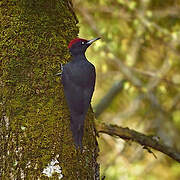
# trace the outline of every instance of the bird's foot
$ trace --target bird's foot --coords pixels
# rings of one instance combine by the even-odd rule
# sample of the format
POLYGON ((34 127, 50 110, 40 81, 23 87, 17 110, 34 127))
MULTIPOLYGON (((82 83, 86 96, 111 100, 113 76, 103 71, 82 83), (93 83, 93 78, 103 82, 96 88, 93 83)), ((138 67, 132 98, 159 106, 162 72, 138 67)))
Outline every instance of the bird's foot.
POLYGON ((63 71, 63 65, 61 63, 61 71, 63 71))
POLYGON ((63 69, 63 65, 61 63, 61 72, 56 74, 56 76, 61 76, 62 74, 63 69))
POLYGON ((58 73, 57 72, 56 76, 61 76, 62 74, 62 72, 58 73))

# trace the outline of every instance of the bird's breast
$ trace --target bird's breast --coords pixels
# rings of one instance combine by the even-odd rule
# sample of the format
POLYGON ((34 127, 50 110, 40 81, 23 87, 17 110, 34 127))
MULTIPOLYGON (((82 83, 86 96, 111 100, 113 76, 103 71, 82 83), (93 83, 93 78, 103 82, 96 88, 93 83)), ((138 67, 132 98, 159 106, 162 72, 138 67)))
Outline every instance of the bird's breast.
POLYGON ((80 63, 76 65, 71 67, 71 70, 70 77, 73 83, 77 84, 75 85, 81 86, 85 88, 86 87, 91 87, 95 80, 95 71, 93 65, 89 63, 80 63))

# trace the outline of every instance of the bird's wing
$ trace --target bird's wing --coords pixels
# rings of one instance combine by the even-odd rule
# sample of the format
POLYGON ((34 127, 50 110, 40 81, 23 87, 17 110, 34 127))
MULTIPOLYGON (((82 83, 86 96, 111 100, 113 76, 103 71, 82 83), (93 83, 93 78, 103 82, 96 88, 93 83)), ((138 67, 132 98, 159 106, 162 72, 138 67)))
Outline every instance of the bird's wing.
POLYGON ((74 112, 80 113, 83 112, 83 98, 82 93, 83 95, 83 89, 78 87, 72 80, 73 79, 73 75, 72 73, 67 66, 64 66, 62 76, 62 81, 64 88, 65 97, 67 101, 67 103, 71 113, 74 112))
MULTIPOLYGON (((76 83, 73 81, 73 77, 74 77, 71 70, 68 66, 64 66, 62 76, 62 81, 64 88, 65 96, 69 107, 71 112, 74 111, 72 112, 83 114, 81 113, 86 113, 88 109, 92 96, 94 90, 95 82, 95 76, 96 76, 95 72, 95 68, 93 66, 92 70, 89 75, 90 79, 86 77, 88 80, 88 82, 86 86, 85 87, 81 87, 76 83)), ((85 77, 81 77, 81 78, 85 78, 85 77)))

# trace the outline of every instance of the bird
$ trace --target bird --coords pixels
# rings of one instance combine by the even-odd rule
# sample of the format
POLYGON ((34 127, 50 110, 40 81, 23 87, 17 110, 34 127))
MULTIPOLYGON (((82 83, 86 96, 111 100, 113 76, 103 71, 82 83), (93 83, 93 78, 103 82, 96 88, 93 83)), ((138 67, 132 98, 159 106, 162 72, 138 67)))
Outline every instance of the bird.
POLYGON ((82 146, 82 141, 84 133, 84 124, 86 115, 91 102, 92 96, 94 91, 96 78, 96 72, 95 68, 93 64, 89 62, 85 55, 85 53, 88 47, 94 42, 100 39, 100 37, 89 40, 88 40, 80 38, 76 38, 70 41, 69 46, 68 44, 69 51, 71 55, 71 61, 61 67, 62 72, 57 74, 57 75, 61 75, 62 79, 62 81, 65 97, 70 113, 70 129, 71 129, 74 142, 76 149, 80 148, 82 150, 83 144, 82 146))

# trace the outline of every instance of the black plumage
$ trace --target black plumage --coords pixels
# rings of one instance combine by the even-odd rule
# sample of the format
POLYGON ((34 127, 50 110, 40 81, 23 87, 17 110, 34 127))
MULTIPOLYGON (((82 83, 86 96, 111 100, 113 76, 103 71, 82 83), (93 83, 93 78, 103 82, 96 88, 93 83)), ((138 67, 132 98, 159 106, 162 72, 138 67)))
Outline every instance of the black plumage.
POLYGON ((68 63, 63 66, 62 77, 62 81, 64 89, 65 96, 70 113, 70 126, 76 147, 82 149, 82 140, 84 132, 84 123, 87 112, 90 105, 91 99, 94 91, 96 75, 95 69, 94 65, 89 62, 86 57, 85 54, 86 49, 96 40, 100 38, 98 38, 87 41, 88 40, 78 38, 70 42, 69 47, 70 52, 72 56, 72 61, 68 63))

